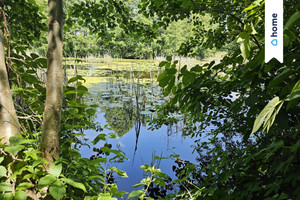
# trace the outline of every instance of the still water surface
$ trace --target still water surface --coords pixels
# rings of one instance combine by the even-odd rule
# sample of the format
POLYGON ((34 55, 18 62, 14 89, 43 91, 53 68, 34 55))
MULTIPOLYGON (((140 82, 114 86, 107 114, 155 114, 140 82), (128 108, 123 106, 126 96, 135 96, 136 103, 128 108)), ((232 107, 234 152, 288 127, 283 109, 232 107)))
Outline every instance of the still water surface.
MULTIPOLYGON (((139 167, 144 164, 154 165, 172 178, 176 178, 171 168, 174 164, 174 159, 167 159, 157 160, 152 158, 155 156, 168 157, 172 154, 180 154, 180 159, 195 162, 196 154, 193 154, 193 149, 194 139, 181 137, 181 131, 183 127, 182 123, 171 126, 163 126, 156 130, 150 130, 149 122, 155 115, 156 106, 161 104, 168 99, 162 96, 162 91, 158 86, 156 80, 159 70, 156 63, 152 61, 136 61, 120 60, 116 63, 107 60, 95 61, 81 65, 72 65, 68 72, 68 76, 72 76, 74 72, 82 76, 87 80, 86 84, 91 94, 88 98, 89 103, 100 105, 95 120, 103 126, 108 125, 101 133, 109 133, 113 132, 118 135, 118 139, 108 139, 108 143, 112 144, 114 149, 118 148, 122 150, 128 159, 121 163, 113 163, 108 167, 116 167, 126 172, 129 178, 115 178, 120 191, 121 190, 129 192, 133 190, 132 185, 139 183, 144 177, 143 170, 139 167)), ((93 147, 99 148, 103 146, 105 142, 100 141, 96 146, 91 145, 91 148, 84 146, 81 149, 82 156, 88 158, 95 154, 93 147)), ((85 133, 87 138, 91 141, 100 133, 88 129, 85 133)))

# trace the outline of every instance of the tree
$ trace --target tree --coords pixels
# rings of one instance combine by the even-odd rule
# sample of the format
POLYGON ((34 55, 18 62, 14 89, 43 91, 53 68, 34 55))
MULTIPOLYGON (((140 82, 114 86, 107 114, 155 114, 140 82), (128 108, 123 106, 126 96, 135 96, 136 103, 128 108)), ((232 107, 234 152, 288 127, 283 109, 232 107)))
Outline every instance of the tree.
MULTIPOLYGON (((173 61, 170 56, 159 65, 165 69, 158 79, 160 86, 164 88, 164 94, 170 96, 170 101, 161 107, 157 121, 160 126, 171 112, 179 112, 187 116, 187 125, 184 134, 192 136, 205 135, 210 139, 206 142, 197 141, 195 150, 199 153, 198 165, 181 161, 175 156, 178 166, 174 168, 178 176, 177 182, 180 190, 162 198, 187 199, 299 199, 299 157, 300 149, 299 126, 299 45, 299 2, 295 0, 285 2, 285 64, 279 64, 274 60, 265 65, 263 55, 263 27, 264 2, 260 0, 254 2, 230 0, 223 1, 155 0, 145 0, 139 5, 135 3, 135 9, 139 8, 145 17, 154 17, 153 24, 146 24, 132 18, 132 14, 123 1, 101 1, 87 0, 68 6, 67 29, 77 20, 80 26, 88 26, 90 33, 109 40, 113 29, 117 27, 124 29, 120 35, 140 33, 151 38, 159 27, 165 27, 174 20, 183 20, 199 14, 209 14, 212 27, 205 29, 201 20, 192 20, 194 35, 179 50, 184 55, 189 55, 193 49, 200 45, 205 48, 221 48, 231 44, 234 40, 239 43, 240 48, 234 48, 218 63, 212 62, 191 67, 183 66, 178 70, 178 61, 173 61), (205 127, 213 127, 205 134, 205 127)), ((77 136, 84 136, 81 129, 92 128, 100 132, 101 128, 89 120, 89 116, 95 114, 95 105, 89 106, 83 103, 82 98, 88 91, 79 80, 83 79, 80 75, 69 79, 67 87, 62 84, 62 0, 50 0, 49 38, 48 55, 48 78, 46 88, 36 75, 45 68, 45 60, 34 53, 29 54, 25 52, 27 46, 38 39, 39 33, 43 26, 39 12, 25 13, 26 16, 35 15, 27 22, 18 15, 23 7, 28 11, 38 11, 34 1, 12 1, 6 4, 10 14, 8 20, 11 25, 12 50, 9 58, 13 69, 8 80, 3 54, 0 54, 0 92, 8 97, 0 100, 2 112, 5 107, 14 110, 8 83, 10 83, 15 99, 16 110, 20 113, 20 125, 24 139, 19 137, 11 137, 9 145, 1 144, 0 167, 0 199, 19 199, 27 196, 34 198, 54 198, 58 200, 65 198, 78 199, 110 199, 114 196, 123 197, 125 192, 118 190, 117 185, 111 182, 115 171, 119 176, 126 177, 126 173, 114 167, 107 167, 109 163, 120 162, 127 157, 107 143, 107 137, 116 137, 115 133, 108 135, 101 133, 91 142, 95 145, 101 140, 106 144, 94 149, 95 153, 90 159, 81 157, 77 146, 86 145, 84 140, 79 140, 77 136), (11 158, 9 163, 3 162, 7 156, 11 158), (43 126, 39 125, 44 114, 43 126), (41 143, 38 139, 42 130, 41 143)), ((157 169, 148 165, 142 165, 143 170, 152 174, 135 186, 145 186, 145 189, 131 192, 128 197, 145 198, 149 187, 154 184, 164 187, 167 176, 157 169)), ((1 132, 8 142, 8 132, 1 132)), ((4 114, 0 116, 1 120, 8 115, 4 114)), ((10 120, 15 123, 16 116, 10 120)), ((139 48, 145 49, 142 43, 139 48)))
MULTIPOLYGON (((3 28, 5 35, 6 44, 9 44, 6 47, 8 57, 13 53, 10 49, 15 47, 16 43, 20 47, 15 50, 19 51, 21 46, 30 44, 34 39, 35 37, 39 37, 40 32, 40 28, 33 28, 34 26, 42 28, 43 24, 40 21, 42 18, 37 11, 38 9, 36 5, 25 4, 24 1, 13 1, 5 1, 1 6, 1 11, 3 20, 3 24, 1 24, 1 28, 3 28), (21 12, 20 9, 26 9, 30 13, 32 13, 30 18, 22 24, 24 28, 22 31, 17 27, 21 27, 21 21, 19 13, 21 12), (9 30, 7 29, 9 24, 14 24, 11 26, 9 26, 9 30), (9 17, 5 19, 5 15, 9 15, 9 17), (32 17, 36 20, 31 21, 32 17), (18 40, 23 37, 23 40, 18 40), (31 34, 27 34, 28 31, 31 34)), ((3 41, 3 36, 1 32, 1 44, 0 48, 1 56, 1 81, 0 85, 1 91, 1 97, 0 104, 1 108, 0 123, 0 138, 4 137, 3 143, 7 143, 9 141, 9 137, 12 136, 19 135, 20 133, 19 123, 11 94, 11 85, 15 83, 19 85, 19 78, 14 69, 10 65, 11 60, 7 61, 5 58, 4 46, 3 41)))
POLYGON ((47 82, 46 89, 47 89, 45 106, 43 122, 43 132, 41 140, 41 148, 43 155, 48 161, 48 166, 50 166, 54 160, 59 157, 59 137, 61 118, 61 111, 63 95, 63 90, 64 76, 62 63, 63 53, 62 31, 63 29, 63 0, 51 0, 48 2, 49 6, 49 23, 48 44, 47 63, 48 67, 47 82))
POLYGON ((8 77, 8 73, 5 61, 5 57, 3 40, 2 33, 0 33, 0 131, 1 129, 0 137, 4 140, 1 140, 1 143, 5 143, 7 144, 9 143, 9 139, 10 137, 20 135, 20 131, 19 124, 16 113, 12 98, 9 82, 8 77))
MULTIPOLYGON (((16 30, 16 35, 20 34, 20 43, 13 43, 10 59, 12 66, 10 81, 11 87, 14 91, 13 95, 19 116, 22 133, 22 137, 14 136, 9 138, 10 144, 0 144, 0 199, 23 199, 28 197, 32 199, 54 199, 59 200, 68 197, 74 199, 110 197, 114 195, 122 197, 126 193, 118 190, 116 184, 111 184, 109 178, 115 170, 120 176, 127 177, 126 173, 114 167, 107 168, 108 162, 120 162, 126 158, 122 153, 108 144, 100 148, 99 153, 89 159, 81 157, 77 146, 85 144, 77 137, 83 129, 92 128, 99 132, 103 129, 91 121, 89 116, 95 114, 95 105, 89 106, 82 102, 83 95, 89 93, 79 80, 85 80, 80 76, 72 77, 67 83, 77 82, 72 86, 63 86, 62 59, 62 22, 63 17, 62 6, 62 0, 49 0, 49 31, 47 63, 48 67, 48 75, 46 87, 44 85, 42 79, 46 59, 34 53, 24 52, 29 49, 23 47, 40 38, 35 38, 30 34, 24 35, 13 25, 19 25, 19 23, 12 24, 12 30, 16 30), (39 125, 43 114, 43 126, 39 125), (62 126, 60 120, 66 122, 62 126), (45 103, 45 109, 41 109, 45 103), (58 143, 61 138, 62 143, 58 143), (64 105, 62 110, 63 101, 64 105)), ((4 50, 2 52, 0 73, 1 71, 0 92, 8 99, 1 99, 0 103, 6 106, 1 111, 1 120, 10 120, 7 116, 11 117, 11 113, 5 113, 5 108, 13 112, 13 102, 10 92, 10 87, 4 60, 4 50)), ((28 11, 36 9, 35 1, 15 1, 7 7, 13 12, 20 12, 21 6, 28 7, 28 11)), ((96 144, 101 140, 106 140, 106 136, 101 134, 91 143, 96 144)), ((4 127, 9 131, 1 132, 1 136, 6 136, 5 141, 8 141, 11 131, 4 127)), ((21 23, 21 28, 24 24, 24 31, 31 30, 30 24, 21 23)), ((40 29, 33 27, 34 31, 40 29)), ((40 25, 39 23, 31 23, 40 25)))
MULTIPOLYGON (((173 20, 181 20, 194 14, 202 14, 209 13, 211 17, 210 23, 216 23, 217 27, 205 30, 200 22, 195 29, 198 34, 190 41, 188 45, 219 49, 235 41, 239 44, 240 48, 233 48, 218 64, 214 61, 203 65, 197 65, 192 67, 184 66, 178 71, 178 61, 172 61, 171 56, 159 65, 165 69, 158 79, 160 86, 164 88, 165 95, 173 97, 161 109, 161 113, 179 112, 188 116, 187 125, 184 135, 197 136, 204 135, 211 139, 207 142, 198 141, 196 149, 199 153, 199 167, 189 164, 184 168, 185 176, 179 178, 182 182, 182 189, 176 198, 181 199, 195 198, 204 199, 216 199, 225 198, 229 199, 288 198, 295 199, 299 198, 298 188, 299 180, 294 179, 300 174, 296 170, 299 165, 299 113, 300 109, 299 104, 299 41, 296 36, 299 36, 299 1, 286 1, 284 5, 284 16, 286 20, 284 32, 285 36, 284 64, 280 64, 275 60, 265 64, 263 43, 264 39, 264 1, 181 1, 167 1, 149 0, 143 2, 141 6, 146 15, 152 16, 156 15, 162 20, 157 23, 166 26, 173 20), (190 186, 186 179, 193 173, 190 186), (177 85, 175 80, 178 76, 177 85)), ((189 53, 189 48, 183 48, 185 56, 189 53)), ((161 125, 159 117, 156 121, 161 125)))

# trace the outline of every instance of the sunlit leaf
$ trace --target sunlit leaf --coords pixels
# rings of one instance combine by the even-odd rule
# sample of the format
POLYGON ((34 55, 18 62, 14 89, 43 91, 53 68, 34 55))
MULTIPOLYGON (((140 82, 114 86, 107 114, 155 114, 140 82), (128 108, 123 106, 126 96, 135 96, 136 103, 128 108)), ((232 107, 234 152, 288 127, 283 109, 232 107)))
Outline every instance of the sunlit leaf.
POLYGON ((258 130, 261 126, 268 115, 270 117, 273 112, 278 104, 282 101, 279 100, 279 97, 274 97, 265 107, 260 113, 256 119, 254 123, 253 128, 251 134, 252 134, 258 131, 258 130))
POLYGON ((13 146, 5 147, 5 151, 6 151, 14 155, 15 157, 18 153, 18 152, 25 148, 23 145, 15 145, 17 146, 13 146))
POLYGON ((126 173, 126 172, 116 168, 117 167, 110 167, 109 169, 113 171, 117 172, 118 175, 124 177, 128 177, 126 173))
POLYGON ((5 182, 1 182, 3 183, 0 183, 0 192, 11 192, 12 191, 12 187, 10 183, 5 182))
POLYGON ((70 185, 76 188, 83 190, 85 193, 86 191, 86 190, 85 186, 81 183, 80 183, 68 178, 61 178, 61 180, 70 185))
POLYGON ((101 140, 106 141, 106 134, 102 134, 104 133, 100 134, 91 142, 94 146, 95 145, 101 140))
POLYGON ((99 196, 97 200, 117 200, 117 198, 110 197, 112 196, 108 193, 103 193, 105 194, 99 194, 99 196))
POLYGON ((238 36, 236 41, 238 42, 236 43, 240 43, 240 48, 244 61, 250 56, 250 52, 249 33, 245 32, 241 32, 238 36))
POLYGON ((7 175, 7 171, 5 167, 4 166, 0 166, 0 179, 2 177, 6 177, 7 175))
POLYGON ((50 174, 56 177, 60 177, 59 176, 61 173, 62 169, 62 165, 63 164, 59 163, 58 164, 54 162, 54 163, 51 164, 49 170, 50 170, 50 174))
POLYGON ((15 200, 27 200, 27 195, 25 191, 17 191, 15 194, 15 200))
POLYGON ((64 184, 58 180, 56 181, 52 184, 51 185, 49 189, 49 191, 51 195, 51 196, 55 198, 55 200, 59 200, 63 198, 64 197, 66 193, 66 189, 64 184))
POLYGON ((24 183, 20 183, 17 187, 16 190, 22 190, 30 188, 34 186, 32 183, 26 182, 22 182, 24 183))
POLYGON ((300 81, 298 81, 294 86, 290 94, 286 97, 285 101, 292 101, 292 100, 300 98, 300 81))
POLYGON ((129 194, 127 199, 131 198, 132 197, 138 196, 138 197, 142 195, 143 193, 143 191, 139 190, 135 191, 133 191, 129 194))
POLYGON ((44 176, 46 177, 41 178, 38 184, 38 188, 42 188, 47 186, 51 184, 57 180, 58 179, 54 176, 49 174, 49 175, 44 176))

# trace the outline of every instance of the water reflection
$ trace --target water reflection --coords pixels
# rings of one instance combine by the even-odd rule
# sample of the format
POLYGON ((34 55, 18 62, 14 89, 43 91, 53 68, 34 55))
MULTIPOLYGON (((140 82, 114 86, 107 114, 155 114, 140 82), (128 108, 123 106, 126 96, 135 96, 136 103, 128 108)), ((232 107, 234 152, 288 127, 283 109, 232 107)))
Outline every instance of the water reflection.
MULTIPOLYGON (((112 60, 114 61, 108 63, 102 62, 87 62, 78 64, 74 61, 65 66, 66 72, 69 77, 81 75, 86 79, 86 84, 91 94, 87 99, 87 103, 99 105, 107 124, 120 138, 130 131, 134 127, 136 135, 136 144, 135 142, 134 152, 137 150, 141 126, 142 125, 146 128, 146 122, 152 120, 152 115, 155 111, 155 106, 163 103, 168 99, 163 96, 163 92, 156 81, 161 69, 157 67, 157 63, 150 62, 126 61, 112 60)), ((167 132, 167 136, 170 137, 174 132, 173 127, 168 127, 167 132)), ((179 132, 178 126, 175 126, 176 130, 175 132, 179 132)), ((135 153, 134 153, 133 160, 134 160, 135 153)))
MULTIPOLYGON (((156 65, 149 63, 143 67, 144 63, 139 63, 140 67, 135 67, 135 64, 122 65, 109 67, 105 64, 100 64, 95 63, 77 68, 78 75, 82 75, 86 80, 85 84, 91 94, 86 100, 86 103, 99 105, 99 111, 95 120, 103 125, 107 125, 109 129, 103 131, 106 132, 112 131, 120 137, 117 141, 109 141, 114 146, 119 146, 130 160, 130 162, 118 163, 118 168, 127 172, 129 178, 125 180, 117 180, 118 184, 120 190, 131 191, 131 186, 139 182, 143 177, 143 172, 139 167, 144 164, 150 164, 153 160, 153 151, 162 156, 167 156, 171 154, 180 154, 183 159, 193 160, 191 144, 192 145, 194 141, 187 139, 183 140, 180 132, 184 126, 183 124, 164 126, 157 130, 149 130, 148 122, 152 120, 157 105, 161 105, 167 98, 163 97, 163 92, 158 86, 156 80, 159 70, 156 65)), ((173 161, 164 159, 160 165, 161 170, 172 176, 173 172, 171 168, 173 161)), ((88 138, 92 140, 100 133, 90 130, 85 132, 88 138)), ((90 157, 95 152, 83 147, 82 152, 83 156, 90 157)), ((74 76, 74 67, 66 70, 69 77, 74 76)))

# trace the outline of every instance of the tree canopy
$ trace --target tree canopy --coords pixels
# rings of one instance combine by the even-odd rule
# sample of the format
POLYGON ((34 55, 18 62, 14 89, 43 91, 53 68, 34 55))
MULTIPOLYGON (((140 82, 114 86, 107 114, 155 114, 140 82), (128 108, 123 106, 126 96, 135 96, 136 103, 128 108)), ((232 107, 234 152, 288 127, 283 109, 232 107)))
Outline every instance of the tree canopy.
POLYGON ((123 198, 126 192, 119 191, 114 176, 127 177, 125 172, 109 165, 127 160, 123 152, 108 143, 108 138, 117 138, 115 133, 106 134, 101 133, 92 141, 85 140, 84 130, 91 129, 101 132, 104 127, 92 121, 98 106, 85 103, 84 99, 89 90, 81 83, 85 80, 79 75, 65 80, 62 64, 62 56, 86 57, 108 54, 113 57, 149 59, 159 55, 167 58, 158 65, 163 69, 157 80, 169 99, 164 105, 158 107, 157 116, 152 122, 153 129, 179 120, 171 117, 175 113, 184 115, 186 126, 182 135, 196 137, 195 150, 199 155, 196 163, 180 160, 179 155, 174 155, 176 166, 172 167, 178 179, 170 181, 170 177, 154 167, 146 164, 140 167, 148 174, 129 195, 127 199, 299 199, 300 117, 300 82, 299 78, 300 46, 300 0, 284 1, 284 64, 272 59, 269 63, 264 63, 264 0, 249 1, 231 0, 212 1, 208 0, 133 0, 129 1, 115 0, 64 0, 49 0, 49 11, 45 10, 46 1, 20 0, 5 1, 1 9, 1 24, 4 40, 0 40, 0 95, 0 127, 8 122, 18 130, 13 134, 4 129, 0 129, 0 199, 86 199, 110 199, 123 198), (193 66, 181 65, 172 55, 202 57, 212 51, 227 51, 221 60, 193 66), (100 146, 93 149, 95 154, 88 159, 80 156, 79 147, 91 144, 100 146), (48 40, 46 22, 49 18, 48 40), (176 190, 167 191, 175 185, 176 190), (59 48, 64 40, 64 49, 59 48))
MULTIPOLYGON (((210 142, 198 142, 197 147, 199 154, 199 166, 187 165, 185 170, 192 174, 190 181, 184 181, 193 192, 184 191, 180 194, 180 198, 194 198, 217 199, 223 197, 227 199, 265 199, 288 198, 295 199, 299 197, 296 184, 297 180, 292 178, 299 176, 297 170, 299 163, 299 58, 299 1, 284 1, 284 19, 286 19, 284 27, 284 63, 280 64, 277 60, 272 60, 268 63, 264 63, 264 1, 220 1, 216 2, 206 1, 143 1, 142 7, 150 16, 157 15, 163 19, 160 23, 167 25, 169 21, 181 19, 196 13, 209 13, 211 17, 211 23, 217 23, 216 28, 205 31, 201 27, 201 21, 196 31, 200 32, 191 44, 212 47, 220 48, 234 40, 239 44, 240 48, 234 48, 218 63, 213 62, 189 68, 185 66, 178 70, 178 61, 172 61, 171 57, 159 65, 165 69, 158 79, 160 86, 165 89, 165 95, 171 95, 170 101, 160 109, 162 113, 171 112, 180 112, 187 115, 189 127, 185 131, 185 135, 198 136, 208 135, 210 142), (212 128, 207 134, 207 128, 212 128)), ((188 47, 183 53, 187 55, 189 51, 188 47)), ((156 126, 162 121, 158 117, 156 126)))

